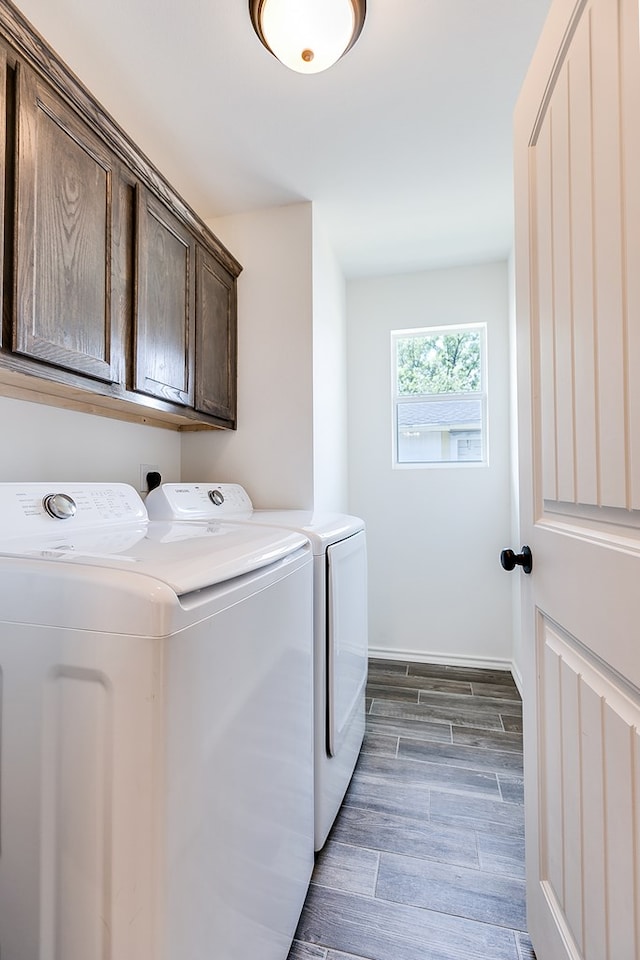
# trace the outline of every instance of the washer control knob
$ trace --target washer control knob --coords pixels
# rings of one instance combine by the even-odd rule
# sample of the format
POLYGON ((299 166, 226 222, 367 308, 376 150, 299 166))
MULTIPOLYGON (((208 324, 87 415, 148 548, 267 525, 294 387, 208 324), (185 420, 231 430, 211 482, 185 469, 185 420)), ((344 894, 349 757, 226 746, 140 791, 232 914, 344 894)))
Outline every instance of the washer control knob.
POLYGON ((213 489, 208 492, 209 499, 217 506, 221 506, 224 502, 225 498, 221 490, 217 489, 213 489))
POLYGON ((43 499, 43 504, 44 508, 49 515, 56 519, 63 520, 72 518, 76 513, 77 507, 73 498, 63 493, 45 495, 43 499))

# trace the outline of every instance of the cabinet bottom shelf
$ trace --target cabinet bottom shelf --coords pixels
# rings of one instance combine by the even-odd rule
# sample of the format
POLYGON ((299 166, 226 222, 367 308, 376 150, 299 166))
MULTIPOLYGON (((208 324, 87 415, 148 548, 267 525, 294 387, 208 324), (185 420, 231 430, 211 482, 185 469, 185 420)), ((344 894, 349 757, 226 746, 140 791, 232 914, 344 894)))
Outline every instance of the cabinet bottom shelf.
POLYGON ((143 424, 179 431, 203 431, 229 429, 231 425, 217 423, 206 416, 192 410, 179 412, 160 401, 130 392, 121 397, 108 396, 71 385, 10 369, 0 366, 0 396, 48 405, 134 423, 143 424))

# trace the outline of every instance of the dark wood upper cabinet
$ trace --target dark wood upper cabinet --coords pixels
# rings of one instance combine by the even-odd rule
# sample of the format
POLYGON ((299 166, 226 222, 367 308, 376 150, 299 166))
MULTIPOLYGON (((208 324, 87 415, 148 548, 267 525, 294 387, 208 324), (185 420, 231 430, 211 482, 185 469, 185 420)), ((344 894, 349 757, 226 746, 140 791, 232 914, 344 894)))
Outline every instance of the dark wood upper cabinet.
MULTIPOLYGON (((4 321, 4 299, 3 295, 4 287, 11 275, 10 264, 6 264, 8 269, 4 268, 4 237, 5 229, 4 212, 6 163, 3 162, 0 171, 0 348, 4 342, 6 325, 4 321)), ((0 157, 4 159, 7 155, 6 134, 7 103, 6 94, 7 73, 6 54, 4 47, 0 44, 0 157)))
POLYGON ((13 352, 111 383, 118 377, 113 361, 112 236, 118 233, 117 215, 116 160, 92 130, 24 63, 17 67, 16 206, 15 260, 16 264, 15 323, 13 333, 13 352))
POLYGON ((236 428, 236 282, 242 267, 135 144, 8 0, 0 0, 0 308, 0 393, 142 423, 153 423, 180 430, 236 428))
POLYGON ((233 276, 211 254, 198 246, 196 260, 196 381, 195 410, 226 420, 229 426, 236 427, 236 386, 237 376, 236 287, 233 276))
POLYGON ((171 402, 193 406, 194 399, 195 303, 195 241, 190 231, 143 187, 139 187, 137 210, 137 291, 134 330, 135 374, 134 389, 171 402))

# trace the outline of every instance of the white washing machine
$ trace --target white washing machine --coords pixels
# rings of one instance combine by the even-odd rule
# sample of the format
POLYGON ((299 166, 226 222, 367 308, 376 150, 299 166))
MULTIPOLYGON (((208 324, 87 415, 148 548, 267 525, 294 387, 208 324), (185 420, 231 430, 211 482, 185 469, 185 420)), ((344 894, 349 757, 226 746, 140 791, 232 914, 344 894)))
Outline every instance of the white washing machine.
POLYGON ((201 522, 206 518, 220 518, 299 531, 310 539, 314 556, 314 694, 315 846, 317 851, 324 845, 349 783, 361 748, 365 724, 365 693, 368 657, 367 609, 367 561, 364 522, 356 517, 340 514, 319 514, 307 511, 281 510, 254 510, 249 496, 243 486, 227 483, 183 484, 163 484, 148 494, 145 504, 151 518, 201 522))
POLYGON ((202 960, 285 960, 294 933, 313 867, 312 662, 312 558, 308 541, 299 534, 213 521, 201 525, 149 523, 143 503, 132 487, 116 484, 5 484, 0 486, 0 955, 8 960, 202 960))

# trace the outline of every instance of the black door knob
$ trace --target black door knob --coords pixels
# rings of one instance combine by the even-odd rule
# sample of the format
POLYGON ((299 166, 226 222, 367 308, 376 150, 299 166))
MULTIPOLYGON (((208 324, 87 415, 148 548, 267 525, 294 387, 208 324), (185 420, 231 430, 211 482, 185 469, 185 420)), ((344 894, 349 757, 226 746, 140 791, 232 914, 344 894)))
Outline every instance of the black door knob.
POLYGON ((531 574, 533 562, 530 547, 524 545, 520 554, 516 554, 510 549, 503 549, 500 556, 500 561, 503 568, 508 571, 512 571, 516 565, 522 566, 524 574, 531 574))

